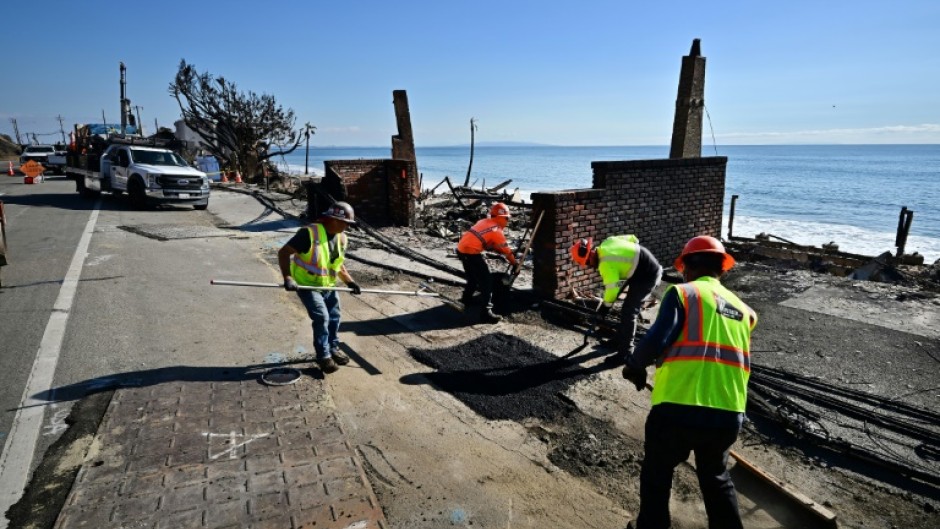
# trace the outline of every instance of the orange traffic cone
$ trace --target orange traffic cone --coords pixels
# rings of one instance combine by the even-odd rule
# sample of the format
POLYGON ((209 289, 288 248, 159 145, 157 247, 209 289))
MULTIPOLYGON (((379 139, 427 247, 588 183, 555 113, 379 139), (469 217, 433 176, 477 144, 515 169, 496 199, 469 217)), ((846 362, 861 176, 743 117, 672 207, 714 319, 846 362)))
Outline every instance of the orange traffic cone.
POLYGON ((9 163, 9 167, 8 174, 10 176, 15 176, 13 165, 11 160, 9 163))
POLYGON ((225 171, 221 171, 221 183, 228 183, 227 173, 225 171))
POLYGON ((236 171, 235 174, 235 183, 243 183, 242 179, 239 172, 236 171))

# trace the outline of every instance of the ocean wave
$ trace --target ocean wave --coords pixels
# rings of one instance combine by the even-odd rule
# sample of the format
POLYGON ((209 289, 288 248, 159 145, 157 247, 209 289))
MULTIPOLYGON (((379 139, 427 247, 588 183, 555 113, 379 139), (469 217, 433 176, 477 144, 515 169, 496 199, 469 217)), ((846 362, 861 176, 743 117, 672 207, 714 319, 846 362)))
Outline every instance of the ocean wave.
MULTIPOLYGON (((753 237, 760 233, 767 233, 803 245, 819 246, 832 242, 838 244, 840 251, 863 255, 876 256, 886 251, 896 253, 895 241, 896 233, 869 230, 844 224, 824 223, 736 215, 734 219, 733 234, 740 237, 753 237)), ((927 264, 932 263, 940 258, 940 239, 912 234, 908 236, 905 253, 910 254, 916 252, 923 255, 927 264)), ((723 219, 722 237, 728 234, 728 216, 723 219)))

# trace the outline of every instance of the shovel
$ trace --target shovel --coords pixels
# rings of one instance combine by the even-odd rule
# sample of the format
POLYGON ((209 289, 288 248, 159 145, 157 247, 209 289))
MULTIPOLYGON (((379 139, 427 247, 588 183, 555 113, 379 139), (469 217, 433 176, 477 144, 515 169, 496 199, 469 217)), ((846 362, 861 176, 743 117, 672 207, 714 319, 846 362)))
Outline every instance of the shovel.
MULTIPOLYGON (((544 215, 545 211, 541 211, 518 261, 519 268, 522 265, 530 249, 536 234, 544 215)), ((510 265, 506 272, 506 274, 502 279, 502 283, 507 289, 507 290, 511 288, 519 273, 518 269, 513 273, 513 267, 510 265)))

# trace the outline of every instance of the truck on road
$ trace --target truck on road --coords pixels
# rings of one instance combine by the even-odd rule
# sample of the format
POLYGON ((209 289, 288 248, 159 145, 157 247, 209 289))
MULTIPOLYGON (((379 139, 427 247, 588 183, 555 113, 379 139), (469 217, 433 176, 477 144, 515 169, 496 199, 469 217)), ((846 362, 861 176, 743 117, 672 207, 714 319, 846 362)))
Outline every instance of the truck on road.
POLYGON ((47 170, 51 172, 62 172, 66 165, 65 151, 56 150, 54 146, 50 145, 34 144, 29 144, 24 147, 19 159, 21 165, 29 161, 35 161, 41 164, 47 170))
POLYGON ((209 179, 205 173, 194 168, 169 146, 168 142, 155 139, 123 135, 97 134, 92 126, 86 125, 77 130, 76 141, 69 146, 65 174, 76 181, 76 189, 82 196, 93 197, 105 191, 115 195, 126 193, 133 204, 139 208, 162 204, 191 205, 197 210, 207 209, 210 193, 209 179))

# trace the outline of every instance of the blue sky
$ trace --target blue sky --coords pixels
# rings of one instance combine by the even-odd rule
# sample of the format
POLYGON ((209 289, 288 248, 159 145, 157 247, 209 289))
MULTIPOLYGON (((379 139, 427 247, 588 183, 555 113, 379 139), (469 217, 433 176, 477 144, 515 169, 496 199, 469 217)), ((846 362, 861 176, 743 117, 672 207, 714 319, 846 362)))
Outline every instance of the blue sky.
POLYGON ((58 132, 60 114, 68 131, 74 123, 100 122, 103 109, 109 121, 118 121, 119 61, 126 63, 128 97, 138 106, 145 128, 169 125, 179 117, 179 108, 167 90, 182 58, 202 70, 234 82, 243 90, 273 94, 282 106, 294 109, 300 125, 308 121, 318 127, 310 145, 387 146, 396 131, 391 91, 407 89, 417 146, 468 144, 470 118, 477 118, 477 142, 523 141, 561 145, 668 145, 670 138, 680 65, 696 37, 707 60, 705 100, 710 120, 703 143, 735 144, 874 143, 940 143, 940 3, 935 0, 739 2, 523 1, 272 1, 54 2, 6 2, 0 43, 5 52, 5 80, 0 88, 0 132, 13 135, 12 118, 16 118, 20 132, 58 132))

